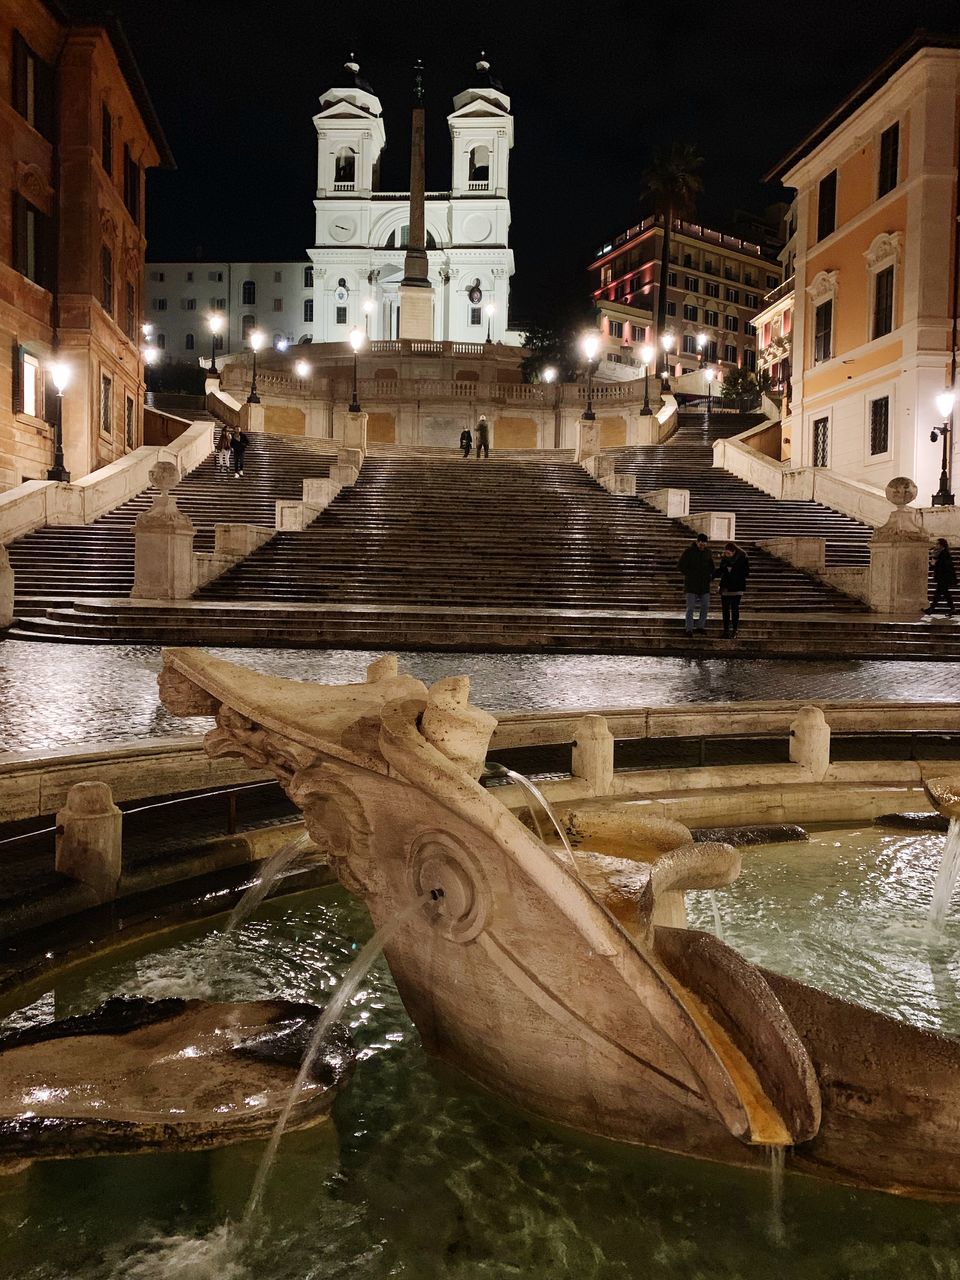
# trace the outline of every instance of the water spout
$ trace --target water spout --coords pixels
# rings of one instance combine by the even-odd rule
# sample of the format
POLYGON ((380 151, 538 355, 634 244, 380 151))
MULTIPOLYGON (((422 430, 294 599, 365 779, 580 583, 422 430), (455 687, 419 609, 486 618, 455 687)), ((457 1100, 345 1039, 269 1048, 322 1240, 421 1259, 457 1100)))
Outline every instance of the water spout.
MULTIPOLYGON (((485 765, 485 777, 506 777, 521 787, 529 799, 533 800, 542 810, 554 828, 562 845, 565 855, 563 859, 572 867, 576 868, 576 861, 566 832, 557 818, 551 805, 538 787, 525 775, 495 762, 485 765)), ((531 804, 530 809, 531 817, 539 839, 546 844, 544 832, 536 811, 531 804)))
POLYGON ((942 931, 960 873, 960 818, 951 818, 944 844, 941 862, 938 873, 928 914, 928 924, 938 933, 942 931))
POLYGON ((707 892, 711 906, 714 923, 715 935, 721 942, 725 941, 723 925, 719 910, 719 906, 716 891, 712 889, 707 892))
POLYGON ((784 1177, 786 1148, 782 1146, 769 1146, 767 1149, 769 1157, 770 1199, 768 1232, 771 1243, 782 1247, 786 1242, 783 1202, 784 1198, 784 1177))

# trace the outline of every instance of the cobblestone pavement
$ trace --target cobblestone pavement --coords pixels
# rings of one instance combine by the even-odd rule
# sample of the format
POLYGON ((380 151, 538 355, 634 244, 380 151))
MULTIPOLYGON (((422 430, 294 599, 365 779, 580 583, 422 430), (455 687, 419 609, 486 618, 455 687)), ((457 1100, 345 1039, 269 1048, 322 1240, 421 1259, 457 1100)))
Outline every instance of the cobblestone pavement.
MULTIPOLYGON (((743 660, 579 655, 408 653, 400 655, 401 669, 430 682, 449 674, 470 674, 474 702, 494 712, 527 709, 605 708, 761 699, 884 699, 912 701, 960 701, 960 678, 952 664, 913 662, 743 660)), ((159 649, 152 646, 68 645, 7 641, 0 643, 0 743, 6 751, 61 748, 74 744, 200 732, 204 721, 172 718, 159 704, 155 679, 160 667, 159 649)), ((354 650, 210 649, 212 653, 261 671, 288 677, 335 683, 363 679, 366 665, 381 653, 354 650)))

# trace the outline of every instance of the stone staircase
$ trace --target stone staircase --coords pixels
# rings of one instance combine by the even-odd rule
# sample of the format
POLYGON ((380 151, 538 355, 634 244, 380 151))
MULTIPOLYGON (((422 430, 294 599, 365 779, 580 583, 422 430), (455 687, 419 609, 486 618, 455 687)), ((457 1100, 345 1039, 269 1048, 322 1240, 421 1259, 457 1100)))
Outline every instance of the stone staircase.
MULTIPOLYGON (((139 514, 151 505, 157 491, 148 489, 87 526, 46 526, 10 543, 7 549, 15 574, 17 615, 23 617, 47 607, 56 607, 83 598, 125 596, 132 590, 134 567, 133 524, 139 514)), ((276 499, 301 499, 303 478, 328 476, 330 464, 335 461, 335 449, 328 454, 293 439, 256 433, 251 435, 242 479, 217 472, 213 452, 173 489, 180 508, 197 526, 194 550, 213 550, 215 523, 242 522, 274 528, 276 499)))

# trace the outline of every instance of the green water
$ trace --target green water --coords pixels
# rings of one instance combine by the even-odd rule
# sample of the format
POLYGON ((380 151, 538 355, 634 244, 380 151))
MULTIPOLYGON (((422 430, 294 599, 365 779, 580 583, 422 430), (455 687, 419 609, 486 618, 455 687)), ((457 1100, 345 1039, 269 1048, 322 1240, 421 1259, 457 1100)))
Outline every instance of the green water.
MULTIPOLYGON (((880 1277, 891 1280, 960 1280, 960 1210, 838 1188, 794 1175, 785 1179, 785 1245, 772 1242, 769 1183, 765 1176, 598 1141, 545 1125, 513 1110, 426 1058, 383 964, 375 968, 349 1007, 361 1059, 351 1083, 335 1102, 331 1123, 285 1136, 257 1231, 247 1240, 235 1228, 265 1144, 251 1143, 214 1152, 46 1163, 0 1181, 0 1277, 36 1280, 303 1280, 333 1277, 474 1280, 515 1276, 543 1280, 633 1280, 880 1277)), ((952 912, 944 938, 934 941, 914 923, 926 914, 940 837, 883 836, 828 833, 810 845, 745 851, 743 878, 719 897, 728 938, 754 958, 810 979, 816 969, 822 985, 930 1025, 956 1030, 958 912, 952 912)), ((214 997, 322 998, 371 931, 366 914, 343 890, 327 890, 267 903, 212 967, 217 933, 206 923, 67 971, 2 1023, 8 1027, 78 1012, 117 992, 195 994, 211 970, 214 997)), ((709 905, 691 896, 691 917, 709 928, 709 905)))

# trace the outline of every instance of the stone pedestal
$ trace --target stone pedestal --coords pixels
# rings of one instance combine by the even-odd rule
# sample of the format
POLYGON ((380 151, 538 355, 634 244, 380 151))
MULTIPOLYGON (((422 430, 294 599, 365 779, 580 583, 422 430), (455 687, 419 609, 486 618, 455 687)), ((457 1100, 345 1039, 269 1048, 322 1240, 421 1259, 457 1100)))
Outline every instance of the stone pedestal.
POLYGON ((14 614, 14 572, 10 564, 9 557, 5 547, 0 546, 0 630, 10 627, 14 614))
POLYGON ((59 830, 56 837, 55 867, 57 872, 75 879, 92 890, 101 903, 116 897, 122 866, 122 813, 113 802, 110 786, 102 782, 82 782, 70 787, 65 807, 55 815, 59 830))
POLYGON ((132 597, 140 599, 188 599, 195 589, 193 546, 195 527, 190 519, 179 510, 169 490, 177 483, 179 476, 176 464, 164 461, 156 464, 150 473, 150 480, 160 491, 151 508, 139 516, 134 524, 135 547, 135 573, 132 597))
POLYGON ((358 449, 365 456, 367 448, 367 426, 368 416, 367 412, 352 413, 348 410, 344 416, 343 444, 345 448, 358 449))
POLYGON ((432 341, 434 337, 434 292, 432 287, 412 286, 402 284, 399 288, 400 320, 400 338, 405 339, 432 341))
POLYGON ((264 420, 265 410, 263 404, 253 404, 245 402, 241 405, 240 414, 240 429, 247 433, 264 432, 264 420))
POLYGON ((718 511, 709 511, 688 515, 684 520, 684 524, 697 532, 704 532, 710 541, 734 541, 736 534, 736 516, 734 512, 718 511))
POLYGON ((908 509, 907 504, 917 496, 916 485, 908 478, 900 477, 886 485, 886 496, 896 507, 884 526, 876 530, 870 542, 869 602, 872 609, 881 613, 917 616, 928 604, 929 542, 927 534, 923 530, 919 512, 908 509))
POLYGON ((612 788, 614 765, 614 738, 604 716, 591 714, 583 717, 576 723, 571 770, 574 777, 581 778, 595 794, 608 795, 612 788))
POLYGON ((652 491, 648 491, 639 495, 644 501, 671 518, 681 519, 689 515, 689 490, 673 488, 662 488, 652 491))
POLYGON ((577 462, 582 462, 598 453, 600 432, 599 423, 595 420, 586 420, 581 417, 577 423, 577 439, 575 457, 577 462))
POLYGON ((789 759, 809 771, 817 781, 823 778, 830 764, 830 729, 820 708, 813 706, 804 706, 791 724, 790 729, 789 759))

